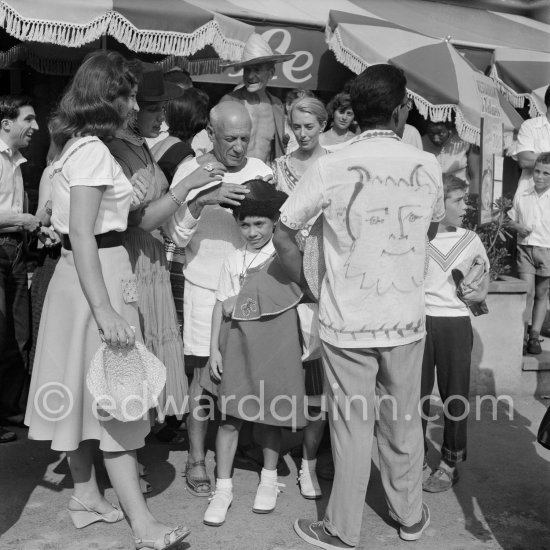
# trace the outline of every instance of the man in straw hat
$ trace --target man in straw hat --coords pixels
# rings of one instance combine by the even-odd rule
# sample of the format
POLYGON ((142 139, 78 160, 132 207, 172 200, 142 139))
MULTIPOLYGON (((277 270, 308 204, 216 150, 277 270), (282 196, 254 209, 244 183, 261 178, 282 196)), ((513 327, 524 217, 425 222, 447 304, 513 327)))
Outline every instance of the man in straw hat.
POLYGON ((189 391, 189 401, 190 413, 188 417, 189 453, 186 469, 187 485, 190 492, 196 496, 210 497, 211 483, 205 469, 205 443, 208 415, 204 416, 204 400, 211 402, 199 384, 201 369, 205 368, 210 352, 210 338, 212 315, 219 278, 225 256, 243 245, 242 236, 232 214, 219 205, 238 206, 248 191, 240 186, 246 181, 256 178, 266 178, 273 175, 271 169, 261 160, 246 156, 252 128, 251 118, 244 106, 236 102, 223 102, 211 109, 207 130, 213 145, 213 152, 183 164, 176 171, 173 179, 174 185, 200 166, 211 172, 225 171, 221 186, 218 181, 211 189, 203 188, 188 194, 187 201, 164 227, 166 234, 179 247, 185 247, 186 263, 183 272, 185 277, 184 296, 184 350, 186 357, 186 365, 194 365, 195 369, 189 391))
POLYGON ((384 64, 371 66, 355 79, 350 91, 353 110, 363 133, 345 148, 317 160, 306 172, 282 209, 274 240, 278 255, 294 281, 302 279, 302 261, 295 239, 297 231, 320 213, 323 221, 323 241, 326 273, 322 281, 319 302, 319 318, 335 471, 332 491, 323 521, 296 520, 294 528, 299 536, 311 544, 327 549, 340 549, 358 546, 365 498, 370 474, 372 448, 375 423, 381 476, 390 514, 400 525, 399 534, 403 540, 418 540, 429 523, 429 509, 422 502, 423 440, 419 408, 421 372, 425 333, 424 292, 423 288, 427 234, 433 237, 444 214, 441 170, 434 156, 403 143, 400 139, 408 114, 405 76, 400 69, 384 64))
POLYGON ((248 150, 248 156, 258 158, 265 162, 269 162, 285 153, 283 140, 285 133, 285 118, 283 105, 281 101, 266 90, 267 83, 273 78, 275 71, 275 63, 286 61, 293 58, 293 54, 275 54, 266 41, 257 33, 250 36, 245 45, 241 60, 237 62, 221 62, 221 66, 243 69, 243 86, 221 98, 220 102, 229 101, 237 101, 242 103, 246 108, 252 120, 252 132, 248 150))

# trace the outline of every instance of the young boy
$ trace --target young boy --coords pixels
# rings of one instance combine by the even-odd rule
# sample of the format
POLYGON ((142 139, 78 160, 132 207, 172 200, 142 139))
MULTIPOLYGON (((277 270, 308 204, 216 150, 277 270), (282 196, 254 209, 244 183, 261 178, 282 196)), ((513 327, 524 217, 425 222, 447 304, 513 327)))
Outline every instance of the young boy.
POLYGON ((515 195, 513 207, 508 214, 511 219, 510 226, 517 231, 518 243, 517 267, 520 278, 528 283, 527 305, 524 316, 525 332, 525 340, 524 351, 530 354, 538 354, 542 352, 539 339, 540 331, 546 315, 550 272, 550 151, 539 155, 536 160, 533 173, 534 185, 515 195), (531 319, 531 329, 528 331, 528 324, 531 319))
POLYGON ((212 319, 209 378, 203 371, 200 381, 201 386, 218 396, 218 406, 222 415, 216 438, 216 458, 217 474, 216 487, 202 521, 209 526, 222 526, 233 498, 232 469, 240 430, 246 420, 258 424, 263 452, 263 467, 252 511, 259 514, 271 513, 275 508, 278 494, 277 468, 283 427, 305 428, 307 422, 304 411, 305 393, 296 307, 302 296, 302 290, 285 275, 278 260, 272 240, 274 226, 279 216, 279 210, 288 196, 263 180, 252 180, 243 184, 250 192, 233 211, 246 245, 226 257, 220 277, 212 319), (219 382, 219 389, 212 386, 211 379, 219 382))
POLYGON ((441 401, 445 404, 444 432, 440 464, 423 484, 423 490, 430 492, 440 492, 450 489, 458 480, 457 463, 466 460, 467 421, 466 406, 469 395, 471 354, 473 343, 473 336, 468 306, 482 302, 487 295, 489 262, 483 244, 475 232, 461 228, 466 208, 465 198, 467 190, 467 183, 453 175, 445 175, 443 179, 445 204, 445 217, 439 224, 437 236, 430 242, 428 271, 425 282, 426 308, 426 338, 422 369, 421 390, 423 413, 422 423, 425 443, 425 468, 427 451, 426 431, 436 371, 441 401), (485 275, 474 289, 458 292, 452 271, 458 269, 465 273, 475 260, 485 264, 485 275))

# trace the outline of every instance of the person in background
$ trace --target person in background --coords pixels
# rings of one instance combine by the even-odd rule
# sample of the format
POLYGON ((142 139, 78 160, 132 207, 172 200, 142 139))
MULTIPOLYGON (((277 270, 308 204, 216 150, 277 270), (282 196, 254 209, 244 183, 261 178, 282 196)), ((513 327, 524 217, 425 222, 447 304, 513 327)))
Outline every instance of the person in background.
MULTIPOLYGON (((275 185, 277 189, 289 195, 293 192, 301 177, 316 160, 326 155, 327 151, 319 144, 319 138, 326 126, 328 115, 323 103, 316 98, 303 95, 291 104, 288 115, 289 123, 299 148, 275 160, 273 167, 275 185)), ((322 495, 316 472, 318 450, 327 421, 320 415, 321 397, 323 393, 323 376, 321 359, 304 362, 307 397, 310 410, 309 418, 316 418, 309 421, 304 431, 304 438, 302 448, 302 459, 299 475, 299 485, 302 496, 307 499, 319 499, 322 495)), ((299 234, 299 244, 302 252, 311 224, 308 224, 299 234)))
POLYGON ((518 133, 517 140, 515 145, 513 158, 517 160, 519 165, 522 170, 516 193, 521 193, 533 186, 533 171, 536 159, 541 153, 550 151, 550 86, 547 87, 544 97, 544 100, 547 110, 545 115, 526 120, 522 123, 518 133))
POLYGON ((42 175, 39 186, 39 194, 37 211, 36 215, 40 217, 42 224, 38 245, 39 259, 33 273, 30 290, 31 294, 32 336, 32 344, 29 354, 29 367, 32 369, 36 347, 38 333, 43 304, 49 283, 53 274, 61 253, 61 246, 60 237, 51 224, 52 204, 52 184, 54 168, 53 163, 58 157, 60 152, 52 141, 47 156, 47 165, 42 175))
POLYGON ((320 138, 320 144, 329 150, 337 150, 342 147, 357 135, 351 128, 355 118, 349 93, 341 92, 332 98, 328 104, 327 109, 331 123, 330 128, 323 133, 320 138))
POLYGON ((303 278, 302 258, 296 240, 296 233, 313 218, 321 214, 323 222, 323 244, 326 267, 319 300, 319 321, 335 473, 330 499, 322 522, 298 518, 294 525, 297 535, 310 544, 326 549, 342 549, 358 545, 370 471, 372 447, 376 428, 381 477, 391 517, 399 524, 399 536, 405 540, 418 540, 430 522, 429 508, 422 501, 422 470, 423 452, 421 420, 418 409, 425 328, 423 280, 427 251, 426 234, 432 239, 444 214, 441 170, 434 156, 402 143, 400 138, 408 115, 405 75, 401 70, 388 64, 372 65, 355 79, 351 87, 351 104, 363 133, 345 148, 320 158, 308 169, 283 207, 274 237, 274 244, 281 261, 293 281, 301 282, 303 278), (393 398, 381 401, 375 415, 376 395, 393 398))
POLYGON ((476 194, 480 193, 480 156, 478 147, 466 142, 459 137, 454 123, 450 121, 442 122, 427 121, 426 126, 426 134, 421 138, 424 151, 434 154, 440 164, 443 174, 453 175, 467 182, 469 186, 469 193, 476 194))
POLYGON ((92 358, 103 341, 109 346, 119 349, 133 347, 136 339, 141 339, 138 312, 134 302, 125 300, 121 282, 132 276, 129 256, 122 244, 121 233, 126 227, 130 206, 134 193, 130 182, 103 142, 112 138, 134 106, 137 80, 126 60, 119 53, 102 51, 87 57, 77 71, 51 122, 52 139, 60 151, 60 158, 55 162, 52 203, 52 223, 62 235, 63 251, 47 292, 40 327, 25 423, 29 426, 29 439, 50 440, 52 449, 67 453, 74 489, 68 505, 68 513, 77 529, 96 522, 115 523, 127 517, 132 530, 136 549, 160 550, 175 546, 190 533, 185 527, 170 528, 152 515, 140 490, 136 455, 150 429, 148 417, 122 422, 109 416, 107 421, 101 421, 86 383, 86 375, 92 358), (57 416, 46 415, 39 398, 45 384, 64 387, 71 399, 62 410, 71 413, 57 416), (98 487, 94 464, 95 443, 98 439, 108 474, 123 511, 107 501, 98 487))
POLYGON ((303 97, 315 97, 314 93, 309 90, 296 88, 288 91, 285 96, 284 108, 285 114, 285 135, 284 140, 286 144, 285 149, 286 154, 290 153, 298 148, 298 143, 292 130, 289 118, 289 112, 291 104, 296 100, 303 97))
MULTIPOLYGON (((25 244, 30 234, 37 232, 42 224, 40 218, 25 212, 25 194, 21 166, 26 160, 20 151, 28 146, 34 134, 38 129, 35 112, 30 98, 21 96, 0 96, 0 366, 0 416, 5 423, 21 424, 25 404, 28 375, 28 360, 27 356, 31 330, 27 270, 25 255, 25 244)), ((0 427, 0 443, 8 443, 18 438, 15 432, 0 427)))
POLYGON ((550 151, 539 155, 535 162, 533 172, 533 185, 517 192, 514 198, 512 209, 508 213, 511 228, 516 231, 518 236, 517 267, 519 277, 528 284, 527 302, 524 317, 524 353, 541 355, 540 332, 546 315, 548 298, 550 275, 550 151))
POLYGON ((270 163, 276 158, 284 154, 285 150, 284 138, 285 134, 285 117, 282 102, 267 91, 266 87, 275 74, 275 64, 294 58, 293 54, 275 54, 269 45, 259 34, 253 33, 246 42, 240 62, 221 62, 219 66, 243 68, 243 86, 222 97, 220 102, 232 101, 241 103, 246 109, 252 121, 252 131, 248 148, 248 156, 260 159, 265 163, 270 163))
POLYGON ((206 128, 208 121, 208 97, 202 92, 192 87, 184 90, 182 95, 167 102, 165 112, 169 136, 152 147, 151 151, 156 161, 162 170, 168 182, 172 182, 175 173, 180 164, 194 157, 195 153, 191 145, 194 137, 206 128))
POLYGON ((422 367, 421 398, 423 413, 422 420, 425 452, 424 464, 427 468, 427 452, 428 448, 426 436, 427 420, 430 416, 430 406, 436 373, 441 400, 445 405, 443 440, 439 465, 423 483, 423 489, 428 492, 441 492, 450 489, 459 479, 457 465, 467 459, 467 419, 466 404, 469 398, 471 356, 473 345, 473 334, 468 305, 482 302, 487 295, 489 280, 489 262, 484 246, 476 233, 462 228, 462 219, 466 212, 467 182, 451 175, 444 175, 443 180, 445 203, 445 217, 440 221, 437 234, 429 245, 429 261, 425 284, 426 310, 426 337, 422 367), (458 290, 452 274, 457 269, 465 273, 476 260, 484 264, 485 275, 474 288, 466 288, 464 293, 458 290))

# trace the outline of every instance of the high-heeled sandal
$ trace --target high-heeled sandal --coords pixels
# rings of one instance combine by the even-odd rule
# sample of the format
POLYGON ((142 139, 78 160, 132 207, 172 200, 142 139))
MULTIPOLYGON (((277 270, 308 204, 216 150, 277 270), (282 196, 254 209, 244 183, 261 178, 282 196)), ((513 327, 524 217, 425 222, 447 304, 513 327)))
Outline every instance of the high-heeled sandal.
POLYGON ((79 529, 87 526, 93 523, 98 522, 115 523, 125 518, 124 513, 116 505, 112 504, 113 510, 106 514, 102 514, 90 508, 76 497, 72 496, 70 497, 84 509, 82 510, 68 510, 69 515, 75 527, 79 529))
POLYGON ((174 529, 164 534, 163 536, 156 540, 147 540, 138 538, 134 539, 136 550, 144 549, 157 550, 175 550, 179 547, 181 542, 190 534, 190 530, 185 527, 178 526, 174 529))

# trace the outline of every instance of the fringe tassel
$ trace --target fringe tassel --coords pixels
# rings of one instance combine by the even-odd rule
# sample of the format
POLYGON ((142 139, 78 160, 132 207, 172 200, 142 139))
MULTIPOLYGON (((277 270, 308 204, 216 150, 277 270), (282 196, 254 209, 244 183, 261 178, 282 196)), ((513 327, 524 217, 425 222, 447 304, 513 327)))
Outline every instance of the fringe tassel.
POLYGON ((222 59, 239 60, 245 45, 241 40, 226 38, 217 20, 213 19, 190 34, 171 32, 144 30, 139 30, 120 14, 112 10, 98 17, 86 25, 78 25, 61 22, 24 19, 10 6, 1 0, 0 5, 0 25, 12 36, 21 40, 36 42, 46 42, 68 47, 80 47, 107 34, 112 36, 133 51, 161 54, 174 54, 180 56, 190 55, 210 44, 222 59))
POLYGON ((178 67, 187 71, 191 76, 196 75, 220 73, 224 70, 219 66, 220 60, 219 58, 213 58, 190 60, 185 57, 179 57, 171 55, 162 60, 157 62, 163 69, 163 73, 175 67, 178 67))
POLYGON ((531 95, 528 95, 530 103, 529 110, 529 114, 530 118, 534 118, 540 116, 542 116, 546 113, 540 112, 538 108, 536 103, 534 99, 531 95))
POLYGON ((17 44, 5 52, 0 52, 0 69, 4 69, 7 68, 14 63, 21 60, 25 60, 27 57, 27 48, 22 44, 17 44))
POLYGON ((79 47, 96 40, 106 33, 111 15, 107 12, 86 25, 78 25, 51 21, 23 19, 11 6, 1 1, 0 8, 0 23, 7 33, 21 40, 36 42, 47 42, 69 47, 79 47))
POLYGON ((178 56, 188 56, 202 49, 208 45, 212 45, 217 54, 223 59, 234 60, 239 60, 245 44, 238 40, 230 39, 224 36, 218 22, 214 20, 210 21, 190 34, 185 34, 174 32, 139 30, 120 14, 112 11, 107 33, 128 47, 131 51, 161 54, 172 54, 178 56))
MULTIPOLYGON (((418 94, 408 89, 407 94, 413 99, 420 114, 426 119, 438 122, 450 120, 454 111, 455 115, 455 123, 459 136, 468 143, 480 145, 480 129, 467 122, 458 106, 452 104, 438 105, 434 105, 418 94)), ((338 28, 333 32, 327 27, 325 37, 330 50, 334 53, 337 60, 355 73, 358 74, 368 67, 368 63, 363 59, 344 45, 338 28)))

